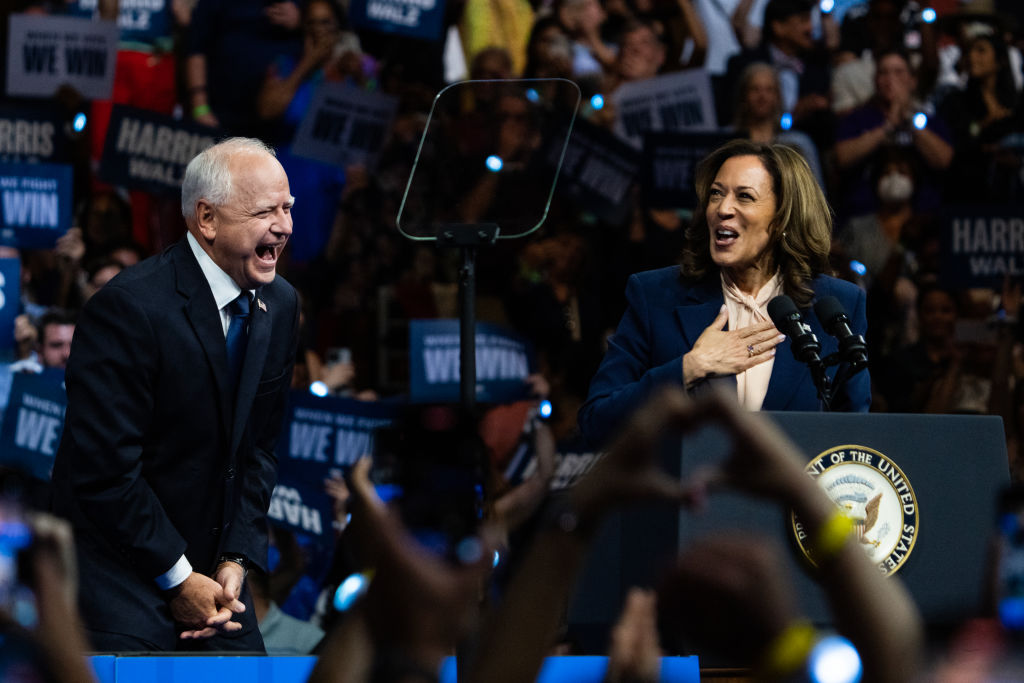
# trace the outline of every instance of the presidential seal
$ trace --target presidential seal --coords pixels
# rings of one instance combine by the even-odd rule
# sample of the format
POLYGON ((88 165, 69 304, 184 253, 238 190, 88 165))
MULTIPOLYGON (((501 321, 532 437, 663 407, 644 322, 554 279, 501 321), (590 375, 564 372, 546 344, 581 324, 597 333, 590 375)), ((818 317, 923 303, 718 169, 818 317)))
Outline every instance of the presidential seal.
MULTIPOLYGON (((891 459, 874 449, 857 445, 845 445, 832 448, 818 455, 806 467, 807 473, 818 482, 828 495, 854 522, 857 541, 884 575, 895 573, 906 561, 915 546, 919 527, 916 495, 903 472, 891 459)), ((809 561, 814 562, 810 548, 813 542, 794 513, 791 517, 793 531, 797 544, 809 561)))

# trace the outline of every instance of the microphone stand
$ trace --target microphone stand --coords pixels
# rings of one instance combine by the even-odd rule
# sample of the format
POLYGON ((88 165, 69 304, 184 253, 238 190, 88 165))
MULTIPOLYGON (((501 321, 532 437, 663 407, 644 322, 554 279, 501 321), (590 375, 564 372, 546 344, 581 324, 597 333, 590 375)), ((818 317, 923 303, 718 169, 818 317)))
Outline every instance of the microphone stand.
POLYGON ((821 361, 807 363, 811 373, 812 379, 818 391, 818 396, 822 403, 825 412, 831 412, 831 405, 834 394, 835 388, 827 374, 826 369, 829 365, 828 359, 821 361))
POLYGON ((822 397, 826 412, 831 412, 831 402, 838 390, 853 376, 866 368, 868 364, 866 360, 862 362, 847 363, 843 358, 842 348, 841 350, 831 354, 822 360, 816 370, 815 365, 810 365, 815 384, 819 389, 819 398, 823 393, 816 374, 820 372, 823 378, 828 395, 827 401, 822 397), (836 365, 840 366, 837 370, 834 381, 830 381, 825 372, 827 368, 836 365))

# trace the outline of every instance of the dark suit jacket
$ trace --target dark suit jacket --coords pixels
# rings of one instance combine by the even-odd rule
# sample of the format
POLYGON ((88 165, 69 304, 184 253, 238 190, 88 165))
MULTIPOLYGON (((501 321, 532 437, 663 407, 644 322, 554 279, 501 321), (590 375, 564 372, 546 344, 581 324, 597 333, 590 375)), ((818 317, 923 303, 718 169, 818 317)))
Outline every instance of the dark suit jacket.
POLYGON ((297 294, 280 276, 259 290, 251 313, 249 339, 235 403, 229 394, 225 335, 212 292, 187 242, 183 241, 121 273, 89 300, 78 321, 66 373, 68 404, 65 427, 53 474, 55 510, 73 522, 81 567, 81 604, 87 625, 92 629, 132 635, 173 650, 175 635, 165 602, 153 579, 169 570, 184 552, 196 572, 209 573, 221 552, 241 553, 261 567, 267 555, 266 512, 276 477, 274 448, 284 411, 295 354, 298 319, 297 294))
MULTIPOLYGON (((581 430, 592 446, 605 444, 625 418, 660 385, 682 386, 682 356, 690 350, 702 332, 712 323, 724 302, 720 281, 717 274, 693 285, 681 280, 678 267, 674 266, 631 275, 626 292, 628 305, 600 367, 591 384, 588 397, 578 414, 581 430)), ((822 408, 808 368, 795 359, 788 338, 778 347, 763 410, 816 411, 822 408)), ((836 296, 849 315, 854 333, 863 335, 866 330, 865 293, 853 284, 826 276, 820 276, 811 283, 817 297, 836 296)), ((870 381, 866 370, 854 376, 834 398, 832 408, 838 411, 867 411, 870 404, 870 381)), ((838 342, 825 332, 811 308, 801 312, 821 344, 823 357, 837 350, 838 342)), ((735 375, 712 381, 731 384, 735 392, 735 375)), ((834 378, 836 367, 828 373, 834 378)))

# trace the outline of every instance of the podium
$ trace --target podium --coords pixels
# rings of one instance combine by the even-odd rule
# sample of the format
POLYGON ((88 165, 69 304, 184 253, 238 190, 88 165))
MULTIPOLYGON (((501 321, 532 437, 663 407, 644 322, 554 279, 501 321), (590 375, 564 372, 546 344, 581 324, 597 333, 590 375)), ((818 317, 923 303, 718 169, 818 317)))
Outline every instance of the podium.
MULTIPOLYGON (((956 415, 806 413, 770 413, 766 413, 801 448, 805 461, 839 446, 857 445, 878 451, 899 466, 916 495, 918 531, 914 548, 894 576, 905 583, 928 626, 944 627, 977 613, 981 605, 998 494, 1010 481, 1002 421, 999 417, 956 415)), ((810 575, 793 535, 789 512, 770 502, 722 491, 712 494, 702 514, 650 506, 627 509, 615 515, 601 532, 581 579, 570 610, 570 623, 593 635, 614 622, 627 590, 634 585, 653 585, 670 561, 696 538, 735 531, 771 537, 785 550, 788 571, 807 617, 826 627, 831 621, 823 594, 810 575)), ((680 449, 663 454, 663 467, 682 478, 697 469, 720 462, 728 454, 729 436, 714 426, 684 437, 680 449)))

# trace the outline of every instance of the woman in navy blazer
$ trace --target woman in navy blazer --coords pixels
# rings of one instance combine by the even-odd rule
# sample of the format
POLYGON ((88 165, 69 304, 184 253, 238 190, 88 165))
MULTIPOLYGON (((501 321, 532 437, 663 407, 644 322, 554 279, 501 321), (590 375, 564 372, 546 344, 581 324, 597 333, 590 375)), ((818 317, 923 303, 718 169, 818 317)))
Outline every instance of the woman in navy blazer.
MULTIPOLYGON (((605 444, 624 418, 661 384, 676 384, 695 392, 714 384, 729 385, 751 409, 816 411, 823 409, 808 368, 793 357, 789 340, 779 333, 764 311, 768 301, 781 293, 793 299, 822 346, 822 358, 838 349, 836 340, 826 333, 810 306, 824 296, 836 296, 850 317, 852 332, 862 335, 866 332, 865 292, 854 285, 827 275, 832 223, 830 209, 805 160, 790 147, 734 140, 715 151, 698 165, 696 183, 699 205, 688 231, 681 265, 631 275, 626 290, 628 305, 579 414, 580 428, 593 445, 605 444)), ((839 387, 831 406, 833 410, 867 411, 870 404, 870 379, 864 370, 839 387)))

